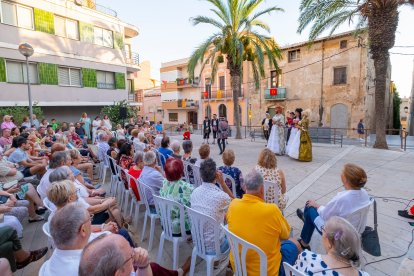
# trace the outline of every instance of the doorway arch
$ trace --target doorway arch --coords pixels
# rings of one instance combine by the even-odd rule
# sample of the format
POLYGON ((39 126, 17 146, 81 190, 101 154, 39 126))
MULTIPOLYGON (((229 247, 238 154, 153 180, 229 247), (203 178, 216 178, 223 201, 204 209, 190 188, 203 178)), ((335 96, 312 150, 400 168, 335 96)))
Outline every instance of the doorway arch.
POLYGON ((337 131, 343 134, 346 134, 347 131, 345 129, 349 128, 348 127, 348 122, 349 118, 348 113, 348 108, 345 104, 339 103, 332 106, 331 107, 331 122, 330 124, 331 128, 343 128, 344 130, 339 130, 337 131))
POLYGON ((226 117, 227 119, 227 109, 226 105, 222 104, 220 104, 218 108, 219 117, 226 117))

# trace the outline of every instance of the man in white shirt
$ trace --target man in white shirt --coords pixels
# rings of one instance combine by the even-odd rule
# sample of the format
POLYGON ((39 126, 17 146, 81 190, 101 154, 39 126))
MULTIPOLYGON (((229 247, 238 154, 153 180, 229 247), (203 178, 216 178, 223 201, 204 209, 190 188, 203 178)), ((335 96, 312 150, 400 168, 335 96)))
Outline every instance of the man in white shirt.
POLYGON ((56 212, 51 221, 49 227, 52 238, 56 247, 50 259, 43 264, 39 272, 39 276, 65 275, 66 276, 78 276, 79 264, 83 248, 87 245, 89 237, 91 234, 91 218, 88 211, 86 209, 75 203, 71 203, 56 212))
MULTIPOLYGON (((163 184, 164 178, 163 171, 157 164, 156 155, 153 151, 149 151, 144 154, 143 161, 145 165, 140 176, 139 180, 153 189, 155 193, 155 195, 159 195, 159 191, 163 184)), ((155 208, 156 207, 152 208, 154 204, 153 198, 151 194, 147 193, 147 197, 151 208, 151 212, 155 213, 155 208)))
POLYGON ((37 188, 37 190, 42 200, 46 197, 47 197, 47 192, 51 184, 50 180, 49 182, 49 177, 52 172, 57 168, 66 165, 66 161, 67 162, 69 157, 67 152, 64 151, 54 152, 50 160, 48 169, 41 179, 39 184, 37 188))
POLYGON ((98 158, 100 161, 104 161, 105 159, 103 158, 107 155, 107 151, 108 151, 110 147, 108 143, 109 137, 105 132, 98 134, 98 142, 97 146, 98 150, 98 158))
MULTIPOLYGON (((200 175, 203 182, 201 186, 198 187, 192 192, 190 200, 191 204, 191 208, 202 213, 214 218, 217 222, 219 224, 223 223, 230 203, 234 196, 224 181, 222 173, 216 171, 216 164, 210 157, 200 164, 200 175), (215 183, 219 184, 221 188, 217 187, 215 183)), ((213 226, 208 225, 204 238, 207 240, 206 253, 215 254, 214 239, 214 230, 213 226)), ((220 234, 221 250, 223 252, 228 248, 228 244, 225 242, 223 230, 220 234)))

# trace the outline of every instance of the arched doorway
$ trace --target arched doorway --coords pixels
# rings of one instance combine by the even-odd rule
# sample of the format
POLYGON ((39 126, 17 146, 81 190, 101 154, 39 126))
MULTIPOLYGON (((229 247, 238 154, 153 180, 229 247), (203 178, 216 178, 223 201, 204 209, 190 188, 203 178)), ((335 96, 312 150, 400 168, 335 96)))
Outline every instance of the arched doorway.
MULTIPOLYGON (((344 128, 344 129, 348 128, 348 108, 345 104, 340 103, 333 105, 331 108, 331 120, 330 127, 333 128, 344 128)), ((347 131, 345 130, 336 131, 345 135, 347 131)))
POLYGON ((211 118, 211 106, 209 105, 207 105, 205 111, 205 117, 211 118))
POLYGON ((218 109, 219 117, 226 117, 227 119, 227 108, 224 104, 220 104, 218 109))

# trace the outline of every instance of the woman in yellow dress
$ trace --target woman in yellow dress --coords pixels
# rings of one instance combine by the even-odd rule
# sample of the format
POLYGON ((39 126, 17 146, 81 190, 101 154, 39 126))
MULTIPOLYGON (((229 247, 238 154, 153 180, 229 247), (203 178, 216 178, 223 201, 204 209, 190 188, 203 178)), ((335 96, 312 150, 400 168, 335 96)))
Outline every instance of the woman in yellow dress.
POLYGON ((302 119, 294 126, 299 130, 296 134, 289 148, 288 155, 291 157, 300 161, 312 161, 312 144, 309 133, 309 123, 310 111, 309 109, 302 112, 302 119))

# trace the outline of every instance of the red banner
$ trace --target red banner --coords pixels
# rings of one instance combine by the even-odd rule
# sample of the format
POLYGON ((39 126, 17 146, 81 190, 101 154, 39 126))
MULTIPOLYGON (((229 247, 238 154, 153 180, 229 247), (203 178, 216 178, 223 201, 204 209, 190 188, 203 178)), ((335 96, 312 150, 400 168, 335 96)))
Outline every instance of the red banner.
POLYGON ((208 92, 206 91, 202 94, 204 94, 204 98, 208 98, 208 92))
POLYGON ((277 96, 278 91, 277 88, 270 88, 270 96, 277 96))

